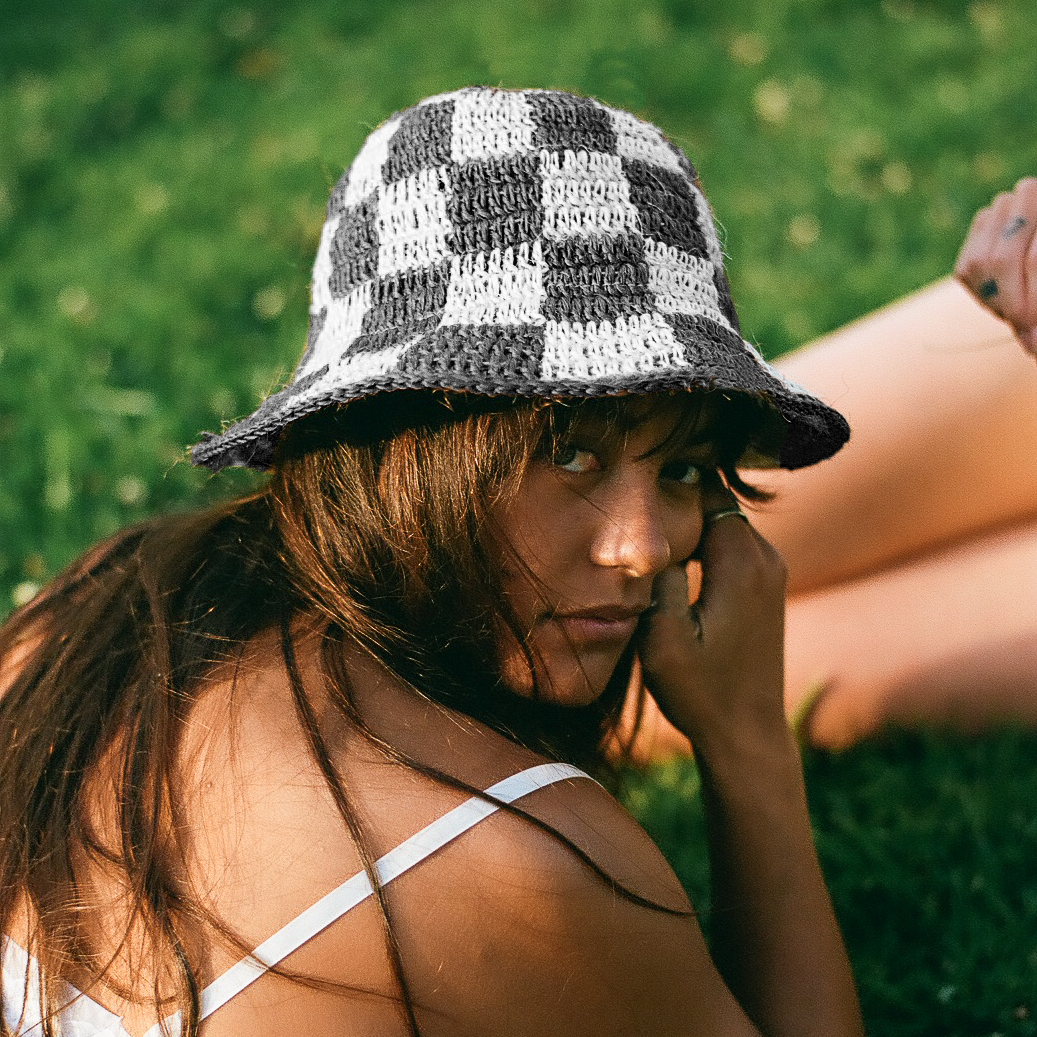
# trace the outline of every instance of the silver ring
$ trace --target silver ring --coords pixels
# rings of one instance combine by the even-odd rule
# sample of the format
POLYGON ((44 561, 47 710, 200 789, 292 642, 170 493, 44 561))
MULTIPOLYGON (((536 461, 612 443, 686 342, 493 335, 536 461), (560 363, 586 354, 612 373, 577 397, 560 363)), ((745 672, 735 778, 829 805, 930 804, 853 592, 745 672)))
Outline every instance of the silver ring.
POLYGON ((730 507, 724 508, 705 514, 703 520, 706 525, 710 525, 723 518, 730 517, 738 517, 748 522, 748 518, 737 505, 730 507))

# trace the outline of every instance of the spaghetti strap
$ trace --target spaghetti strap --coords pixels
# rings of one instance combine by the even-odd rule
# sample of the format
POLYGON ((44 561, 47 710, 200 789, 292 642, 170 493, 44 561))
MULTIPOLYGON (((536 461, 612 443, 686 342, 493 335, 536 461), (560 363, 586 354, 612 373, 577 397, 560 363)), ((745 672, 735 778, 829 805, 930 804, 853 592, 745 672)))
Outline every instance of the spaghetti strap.
MULTIPOLYGON (((567 764, 550 763, 531 767, 508 777, 484 790, 493 802, 474 796, 436 820, 381 857, 375 864, 375 872, 381 885, 386 885, 497 811, 501 805, 509 804, 539 789, 569 778, 590 778, 585 772, 567 764)), ((204 1020, 293 952, 374 893, 366 872, 360 872, 323 897, 263 942, 249 955, 231 968, 201 991, 199 1021, 204 1020)), ((164 1020, 167 1034, 181 1033, 179 1012, 164 1020)), ((156 1023, 143 1037, 162 1037, 164 1023, 156 1023)))

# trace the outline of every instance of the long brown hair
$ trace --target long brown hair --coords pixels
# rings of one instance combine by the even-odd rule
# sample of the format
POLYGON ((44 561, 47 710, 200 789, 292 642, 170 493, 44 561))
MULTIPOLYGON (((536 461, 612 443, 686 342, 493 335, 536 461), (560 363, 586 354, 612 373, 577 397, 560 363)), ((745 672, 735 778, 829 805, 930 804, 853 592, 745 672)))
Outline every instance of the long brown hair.
MULTIPOLYGON (((404 1014, 412 1033, 418 1032, 392 922, 346 790, 326 745, 295 657, 290 622, 302 614, 319 616, 325 628, 321 661, 326 688, 338 710, 386 754, 450 785, 480 794, 457 779, 409 759, 368 729, 354 700, 338 646, 345 637, 358 642, 420 694, 457 709, 543 754, 601 769, 600 747, 613 727, 629 682, 634 649, 627 651, 603 696, 589 707, 567 708, 509 693, 499 674, 501 631, 524 653, 535 690, 536 661, 505 601, 491 550, 497 506, 515 492, 527 465, 588 406, 611 415, 622 433, 623 400, 560 405, 422 393, 398 393, 303 419, 284 433, 272 477, 261 491, 203 512, 163 517, 128 528, 77 560, 0 629, 0 933, 8 932, 21 906, 30 909, 29 948, 42 966, 41 1005, 48 1037, 58 1002, 45 981, 78 970, 105 976, 112 963, 94 960, 78 937, 90 913, 76 886, 83 854, 119 871, 152 951, 155 1004, 179 1007, 186 1035, 198 1032, 199 933, 207 926, 248 953, 238 935, 202 907, 183 879, 184 854, 176 839, 183 810, 175 763, 181 735, 203 676, 231 662, 263 631, 277 630, 300 724, 375 888, 404 1014), (83 801, 101 762, 114 767, 117 842, 94 830, 83 801)), ((760 417, 751 401, 723 400, 710 430, 725 479, 746 497, 761 496, 739 480, 734 466, 760 417)), ((701 410, 692 402, 686 424, 701 439, 701 410)), ((580 853, 605 882, 612 881, 580 853)))

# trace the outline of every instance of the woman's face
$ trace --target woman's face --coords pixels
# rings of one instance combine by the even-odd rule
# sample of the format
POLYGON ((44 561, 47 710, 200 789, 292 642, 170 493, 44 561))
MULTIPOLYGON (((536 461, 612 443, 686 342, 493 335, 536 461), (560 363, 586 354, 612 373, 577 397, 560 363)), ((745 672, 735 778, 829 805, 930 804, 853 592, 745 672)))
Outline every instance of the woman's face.
MULTIPOLYGON (((500 514, 502 533, 514 553, 503 552, 503 591, 532 649, 539 691, 549 701, 572 706, 590 703, 603 692, 652 597, 653 580, 668 564, 686 561, 698 544, 702 528, 702 487, 716 476, 716 459, 711 441, 673 433, 679 422, 687 421, 682 403, 668 398, 641 413, 624 435, 609 429, 605 417, 577 416, 550 455, 534 458, 521 481, 516 498, 500 514)), ((528 695, 533 693, 526 657, 513 645, 502 660, 504 678, 514 691, 528 695)))

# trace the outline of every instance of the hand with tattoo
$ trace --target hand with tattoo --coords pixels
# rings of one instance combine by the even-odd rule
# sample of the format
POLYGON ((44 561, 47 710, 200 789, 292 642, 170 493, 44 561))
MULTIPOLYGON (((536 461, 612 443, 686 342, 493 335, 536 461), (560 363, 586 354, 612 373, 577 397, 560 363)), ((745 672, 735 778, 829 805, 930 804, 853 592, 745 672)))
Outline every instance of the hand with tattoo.
POLYGON ((984 305, 1010 325, 1026 350, 1037 358, 1037 178, 1023 178, 1012 191, 998 194, 990 205, 977 212, 956 262, 954 274, 984 305))

